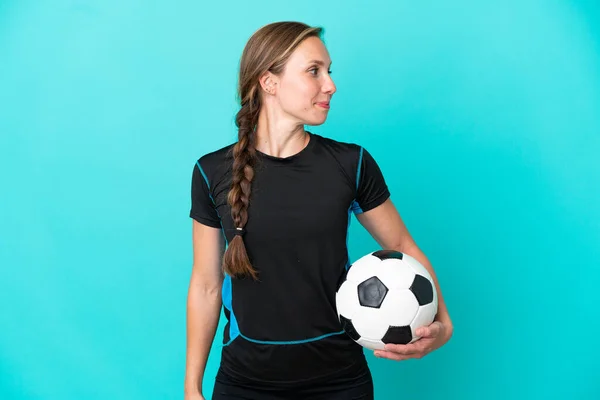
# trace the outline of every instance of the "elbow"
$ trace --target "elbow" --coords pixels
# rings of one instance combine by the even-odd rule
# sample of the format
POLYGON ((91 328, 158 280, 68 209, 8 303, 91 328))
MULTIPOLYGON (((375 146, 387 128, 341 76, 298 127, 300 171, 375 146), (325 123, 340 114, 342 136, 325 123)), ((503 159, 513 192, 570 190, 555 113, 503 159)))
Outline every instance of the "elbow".
POLYGON ((409 255, 414 257, 414 255, 420 252, 420 250, 416 243, 412 240, 405 240, 400 242, 399 242, 394 245, 392 245, 390 249, 393 250, 409 255))
POLYGON ((195 291, 199 294, 205 297, 216 298, 220 298, 222 290, 221 284, 217 282, 201 282, 193 286, 195 291))
POLYGON ((189 290, 190 294, 210 298, 220 298, 222 290, 222 279, 219 279, 211 277, 201 276, 193 274, 190 281, 189 290))
POLYGON ((210 306, 219 307, 222 303, 222 298, 221 287, 213 284, 201 283, 192 283, 189 288, 187 299, 188 306, 193 308, 210 306))
POLYGON ((452 338, 453 334, 453 327, 452 323, 449 323, 449 325, 446 330, 446 341, 448 341, 452 338))
POLYGON ((216 285, 210 284, 212 285, 207 285, 201 286, 200 291, 201 294, 206 297, 215 298, 220 298, 221 296, 221 287, 220 285, 216 285))
POLYGON ((435 320, 443 325, 443 335, 446 343, 453 335, 453 324, 449 316, 446 312, 444 317, 440 318, 436 318, 435 320))

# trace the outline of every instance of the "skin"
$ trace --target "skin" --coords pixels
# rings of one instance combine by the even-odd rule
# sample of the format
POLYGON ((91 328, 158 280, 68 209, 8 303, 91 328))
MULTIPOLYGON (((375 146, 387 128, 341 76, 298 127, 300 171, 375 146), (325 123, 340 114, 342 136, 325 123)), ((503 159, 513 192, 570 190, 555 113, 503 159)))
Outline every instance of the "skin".
POLYGON ((304 125, 320 125, 324 123, 327 117, 329 110, 320 106, 319 102, 329 102, 336 90, 328 69, 332 63, 327 50, 321 40, 315 37, 311 37, 306 39, 297 47, 288 60, 282 74, 278 76, 267 71, 259 80, 262 91, 263 106, 259 115, 256 148, 262 152, 277 157, 288 157, 301 151, 307 144, 308 136, 304 129, 304 125))

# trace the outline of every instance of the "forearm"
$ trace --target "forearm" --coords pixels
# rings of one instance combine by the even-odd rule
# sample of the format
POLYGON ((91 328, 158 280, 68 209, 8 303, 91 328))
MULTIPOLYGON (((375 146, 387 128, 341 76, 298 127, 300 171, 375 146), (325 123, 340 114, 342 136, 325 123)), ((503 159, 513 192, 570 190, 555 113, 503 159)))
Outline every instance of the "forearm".
POLYGON ((197 391, 201 392, 202 381, 208 357, 212 343, 214 339, 222 305, 220 285, 216 286, 208 286, 202 283, 196 282, 192 279, 188 293, 187 306, 187 337, 186 360, 186 368, 184 388, 185 392, 190 393, 197 391))
POLYGON ((443 323, 446 328, 446 332, 449 338, 452 335, 453 325, 446 306, 437 276, 430 262, 424 253, 416 246, 411 246, 410 248, 404 249, 398 249, 398 251, 404 252, 419 261, 429 272, 434 282, 436 289, 438 300, 438 311, 435 318, 435 321, 439 321, 443 323))

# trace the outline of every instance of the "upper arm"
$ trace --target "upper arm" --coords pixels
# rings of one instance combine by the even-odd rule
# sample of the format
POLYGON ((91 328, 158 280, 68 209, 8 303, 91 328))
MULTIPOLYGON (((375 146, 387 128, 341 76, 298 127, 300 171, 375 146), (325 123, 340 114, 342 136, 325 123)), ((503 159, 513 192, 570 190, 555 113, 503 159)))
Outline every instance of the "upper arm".
POLYGON ((201 284, 205 287, 210 288, 220 287, 223 279, 223 275, 221 265, 222 258, 225 248, 225 241, 221 229, 205 225, 193 219, 192 237, 193 247, 193 260, 192 281, 201 284))
POLYGON ((353 211, 359 221, 383 249, 403 251, 415 249, 416 245, 392 201, 386 181, 379 166, 371 154, 366 150, 361 148, 357 170, 357 185, 355 205, 353 211))
POLYGON ((367 150, 361 149, 357 170, 357 187, 354 213, 359 221, 383 249, 404 251, 414 249, 415 244, 390 197, 390 192, 382 172, 377 162, 367 150))
POLYGON ((220 287, 223 277, 221 270, 221 262, 225 247, 225 240, 222 232, 221 223, 211 192, 209 180, 199 160, 194 164, 191 186, 191 201, 190 216, 193 222, 192 236, 193 242, 193 261, 192 284, 200 284, 209 291, 220 287))
POLYGON ((359 221, 383 249, 403 251, 407 252, 416 247, 416 245, 394 204, 389 197, 387 200, 380 205, 368 211, 355 215, 359 221))

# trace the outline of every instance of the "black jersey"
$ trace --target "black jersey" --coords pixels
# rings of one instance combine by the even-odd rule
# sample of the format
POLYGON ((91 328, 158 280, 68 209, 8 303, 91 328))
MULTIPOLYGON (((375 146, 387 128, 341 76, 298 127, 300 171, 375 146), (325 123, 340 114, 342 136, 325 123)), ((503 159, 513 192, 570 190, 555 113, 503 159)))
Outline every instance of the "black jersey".
MULTIPOLYGON (((258 273, 258 282, 250 278, 238 279, 225 275, 222 291, 224 311, 228 321, 224 331, 220 372, 239 382, 271 387, 310 384, 354 377, 364 372, 367 367, 362 348, 343 332, 337 315, 335 296, 339 281, 350 264, 347 246, 348 234, 352 214, 367 211, 383 203, 390 195, 384 178, 375 160, 365 149, 356 144, 340 142, 309 132, 309 142, 299 153, 283 159, 259 152, 253 181, 244 242, 251 262, 258 273)), ((190 217, 205 225, 221 229, 227 243, 234 238, 234 227, 226 197, 230 189, 233 158, 232 144, 201 157, 193 168, 190 217)))

